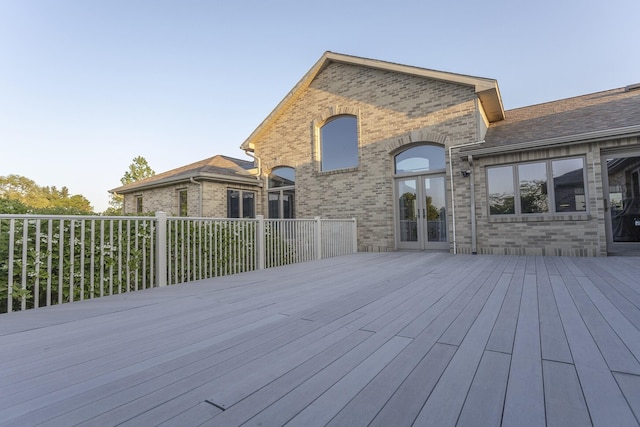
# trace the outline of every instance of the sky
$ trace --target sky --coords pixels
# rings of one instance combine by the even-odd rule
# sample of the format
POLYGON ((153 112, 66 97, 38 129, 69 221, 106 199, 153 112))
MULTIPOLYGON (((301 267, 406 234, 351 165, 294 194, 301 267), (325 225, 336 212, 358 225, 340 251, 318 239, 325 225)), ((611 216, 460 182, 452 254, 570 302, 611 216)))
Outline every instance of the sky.
POLYGON ((245 158, 239 146, 326 51, 335 52, 449 72, 497 79, 505 108, 510 109, 640 83, 640 36, 638 32, 639 0, 436 1, 420 0, 328 0, 312 2, 301 0, 0 0, 0 176, 15 174, 25 176, 41 186, 68 187, 71 194, 81 194, 90 200, 96 213, 108 208, 109 190, 116 187, 135 156, 144 156, 156 174, 219 154, 245 158))

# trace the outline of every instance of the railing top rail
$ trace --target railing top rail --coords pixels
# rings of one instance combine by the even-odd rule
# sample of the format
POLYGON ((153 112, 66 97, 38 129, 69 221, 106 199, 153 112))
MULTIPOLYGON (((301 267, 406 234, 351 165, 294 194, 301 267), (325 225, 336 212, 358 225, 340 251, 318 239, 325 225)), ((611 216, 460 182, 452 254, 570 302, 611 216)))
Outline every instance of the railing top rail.
POLYGON ((42 219, 69 220, 73 219, 78 220, 150 220, 155 221, 157 217, 153 216, 113 216, 91 215, 57 215, 35 214, 0 214, 0 219, 42 219))
POLYGON ((224 221, 233 222, 231 221, 240 222, 254 222, 258 220, 255 218, 232 218, 210 217, 180 217, 168 216, 167 219, 169 221, 189 221, 193 220, 200 221, 224 221))
POLYGON ((277 222, 312 222, 316 220, 312 218, 295 218, 291 219, 273 218, 267 218, 263 219, 266 221, 277 222))

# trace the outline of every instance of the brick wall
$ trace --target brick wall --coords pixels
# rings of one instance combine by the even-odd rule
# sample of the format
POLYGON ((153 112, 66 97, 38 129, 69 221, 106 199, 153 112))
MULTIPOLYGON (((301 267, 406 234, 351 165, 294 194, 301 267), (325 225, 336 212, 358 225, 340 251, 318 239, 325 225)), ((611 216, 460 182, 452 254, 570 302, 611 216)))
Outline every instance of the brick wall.
POLYGON ((248 190, 256 192, 256 214, 262 214, 263 210, 260 201, 261 197, 260 188, 244 184, 239 184, 209 181, 202 181, 202 215, 200 211, 200 185, 191 183, 185 183, 152 189, 124 195, 124 213, 129 214, 136 214, 136 197, 140 195, 143 197, 143 212, 148 213, 153 212, 164 211, 170 216, 179 216, 179 190, 187 190, 187 198, 188 216, 196 217, 200 216, 218 218, 225 218, 227 214, 227 189, 248 190))
MULTIPOLYGON (((473 168, 476 190, 477 238, 477 251, 481 254, 550 255, 579 256, 607 256, 607 234, 603 200, 604 194, 603 190, 601 152, 613 148, 638 146, 638 138, 623 139, 524 152, 519 152, 475 159, 473 168), (488 210, 485 167, 503 164, 510 164, 538 160, 543 160, 569 156, 584 156, 587 175, 587 212, 574 214, 536 215, 517 218, 510 218, 497 216, 489 217, 488 210)), ((465 182, 456 185, 456 193, 457 249, 459 253, 471 253, 469 181, 468 177, 465 182)))
POLYGON ((287 105, 271 125, 263 131, 256 142, 255 153, 262 159, 265 174, 273 167, 286 165, 296 168, 297 217, 357 218, 359 251, 385 251, 395 249, 393 185, 393 155, 409 144, 417 142, 434 142, 446 146, 477 141, 478 128, 474 89, 470 87, 354 65, 332 63, 322 71, 303 93, 287 105), (353 114, 357 116, 359 128, 359 167, 347 170, 320 173, 319 158, 315 149, 319 127, 330 117, 338 114, 353 114))

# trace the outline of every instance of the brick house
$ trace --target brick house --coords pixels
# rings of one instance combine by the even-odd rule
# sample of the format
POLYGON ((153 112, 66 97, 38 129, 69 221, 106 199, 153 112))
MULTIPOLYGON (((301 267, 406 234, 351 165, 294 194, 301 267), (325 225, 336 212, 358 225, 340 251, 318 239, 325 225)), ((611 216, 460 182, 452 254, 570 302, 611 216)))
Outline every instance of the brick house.
POLYGON ((124 196, 123 210, 125 214, 136 214, 163 211, 172 216, 211 217, 253 217, 257 214, 261 214, 260 204, 255 204, 261 189, 261 184, 253 174, 254 162, 218 155, 210 158, 155 175, 149 178, 116 188, 110 191, 124 196))
MULTIPOLYGON (((504 112, 497 81, 327 52, 321 58, 242 144, 240 148, 256 160, 256 168, 242 167, 230 176, 243 182, 216 181, 210 185, 255 191, 255 211, 269 217, 289 218, 296 217, 357 218, 359 251, 419 250, 446 250, 457 253, 597 256, 640 249, 640 89, 638 85, 504 112)), ((158 209, 150 200, 169 196, 147 196, 156 177, 114 190, 125 195, 125 211, 130 213, 136 191, 143 195, 145 211, 158 209)), ((201 215, 217 216, 225 209, 213 209, 214 200, 222 207, 230 203, 221 189, 201 215)), ((200 199, 214 189, 182 180, 181 186, 196 185, 200 199)), ((174 194, 179 188, 166 186, 174 194)))

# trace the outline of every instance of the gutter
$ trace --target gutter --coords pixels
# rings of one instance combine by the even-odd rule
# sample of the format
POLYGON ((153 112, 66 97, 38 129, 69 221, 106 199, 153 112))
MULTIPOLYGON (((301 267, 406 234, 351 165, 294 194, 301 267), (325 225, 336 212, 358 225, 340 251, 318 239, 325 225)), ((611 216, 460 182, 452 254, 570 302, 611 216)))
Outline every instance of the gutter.
POLYGON ((471 225, 471 234, 472 242, 471 247, 472 255, 477 255, 477 247, 476 224, 476 214, 475 191, 475 180, 473 168, 473 156, 469 154, 468 158, 470 183, 470 191, 471 225))
POLYGON ((199 186, 199 216, 201 217, 205 216, 203 214, 203 186, 201 182, 196 181, 194 177, 190 177, 190 182, 199 186))
POLYGON ((258 171, 257 175, 257 179, 260 180, 262 174, 262 170, 261 159, 248 149, 244 149, 246 155, 254 159, 254 162, 257 163, 257 167, 258 171))
MULTIPOLYGON (((450 175, 451 197, 452 226, 453 244, 453 255, 457 254, 456 226, 455 207, 455 199, 454 184, 453 175, 454 175, 452 163, 452 150, 455 148, 459 148, 478 145, 484 142, 484 140, 476 142, 458 145, 449 147, 449 165, 450 175)), ((472 181, 474 176, 471 176, 472 181)), ((472 220, 475 221, 475 219, 472 220)))

